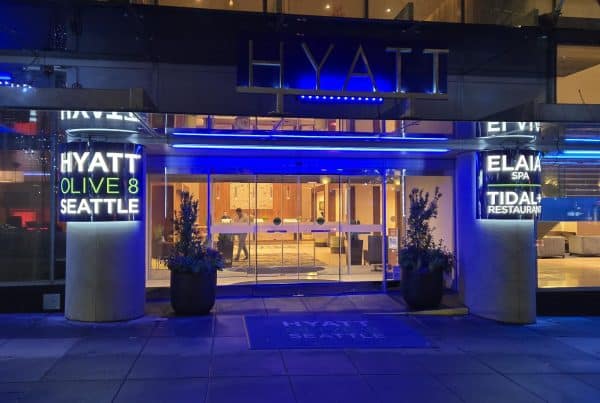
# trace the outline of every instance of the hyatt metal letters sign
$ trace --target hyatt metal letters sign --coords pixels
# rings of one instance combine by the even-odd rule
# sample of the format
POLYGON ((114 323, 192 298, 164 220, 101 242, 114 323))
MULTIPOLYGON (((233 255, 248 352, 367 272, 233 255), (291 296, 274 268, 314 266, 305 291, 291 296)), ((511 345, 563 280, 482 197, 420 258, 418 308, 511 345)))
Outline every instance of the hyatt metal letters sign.
POLYGON ((59 199, 58 204, 60 221, 136 221, 142 219, 143 149, 141 145, 121 143, 96 143, 74 142, 62 145, 60 152, 59 165, 59 181, 58 185, 59 199))
POLYGON ((333 96, 354 95, 373 96, 385 98, 400 98, 417 94, 428 97, 445 97, 447 93, 447 82, 449 49, 441 43, 413 44, 392 43, 370 40, 361 41, 345 39, 330 40, 311 38, 300 40, 293 38, 257 38, 240 42, 240 55, 238 66, 238 91, 243 92, 293 95, 310 94, 314 96, 333 96))
POLYGON ((488 219, 531 219, 540 215, 541 211, 541 155, 539 151, 525 150, 505 150, 501 151, 482 152, 478 154, 477 185, 477 218, 488 219))

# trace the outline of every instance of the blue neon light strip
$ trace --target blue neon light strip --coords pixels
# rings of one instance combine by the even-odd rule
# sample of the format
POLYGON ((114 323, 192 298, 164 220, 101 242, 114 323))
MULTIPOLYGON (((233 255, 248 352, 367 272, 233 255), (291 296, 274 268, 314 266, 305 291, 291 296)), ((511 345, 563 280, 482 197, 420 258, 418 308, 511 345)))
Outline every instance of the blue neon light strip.
POLYGON ((378 104, 383 102, 384 98, 380 97, 358 96, 342 96, 310 95, 300 95, 296 98, 302 102, 325 103, 351 103, 374 104, 378 104))
POLYGON ((564 142, 573 142, 573 143, 578 142, 585 143, 583 142, 594 143, 600 143, 600 138, 592 139, 594 138, 565 138, 564 142))
POLYGON ((289 151, 338 151, 361 152, 404 152, 427 153, 445 153, 449 151, 449 149, 441 148, 390 148, 372 147, 368 148, 352 147, 315 146, 292 146, 274 145, 270 146, 254 145, 230 145, 200 144, 172 144, 170 147, 182 149, 209 149, 242 150, 266 150, 289 151))
POLYGON ((300 139, 329 140, 366 140, 389 141, 447 141, 448 137, 407 137, 377 136, 373 135, 369 136, 343 135, 334 136, 328 135, 311 135, 289 134, 265 134, 261 133, 253 134, 227 133, 210 133, 188 132, 173 132, 172 135, 176 136, 207 137, 238 138, 255 139, 262 136, 271 138, 300 139))
POLYGON ((10 74, 4 73, 0 73, 0 81, 8 81, 12 80, 12 76, 10 74))
POLYGON ((548 154, 544 156, 544 158, 553 159, 600 159, 600 150, 566 150, 559 154, 548 154))

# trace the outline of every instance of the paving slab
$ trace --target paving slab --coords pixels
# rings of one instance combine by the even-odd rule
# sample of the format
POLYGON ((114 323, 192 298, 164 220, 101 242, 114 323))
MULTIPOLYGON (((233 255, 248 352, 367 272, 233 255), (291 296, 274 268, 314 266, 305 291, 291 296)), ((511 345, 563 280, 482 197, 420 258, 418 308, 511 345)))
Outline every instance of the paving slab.
POLYGON ((124 383, 117 396, 114 402, 128 403, 133 402, 156 403, 171 403, 175 402, 180 403, 201 403, 205 401, 208 388, 208 379, 176 379, 162 380, 154 379, 152 380, 128 380, 124 383))
MULTIPOLYGON (((52 339, 42 338, 20 338, 18 339, 11 339, 0 346, 0 357, 38 358, 47 357, 61 357, 80 339, 74 338, 56 338, 52 339)), ((29 335, 34 337, 34 334, 29 335)))
POLYGON ((499 374, 447 374, 435 376, 441 382, 461 399, 466 402, 481 403, 526 403, 543 402, 544 400, 532 393, 515 382, 499 374))
POLYGON ((119 380, 124 378, 132 367, 134 362, 138 357, 134 355, 122 355, 104 355, 82 356, 69 356, 59 359, 46 375, 44 379, 49 380, 119 380))
POLYGON ((211 379, 208 392, 206 403, 230 403, 234 402, 255 403, 275 402, 282 403, 295 402, 295 400, 290 382, 287 376, 270 376, 266 377, 228 377, 211 379))
POLYGON ((99 403, 107 403, 112 401, 120 385, 121 381, 78 381, 74 382, 66 381, 54 381, 50 382, 39 382, 31 384, 26 392, 19 402, 38 402, 42 403, 55 402, 99 403))
POLYGON ((380 401, 375 392, 363 378, 357 375, 331 376, 292 376, 291 381, 297 403, 376 403, 380 401))
POLYGON ((51 369, 58 359, 58 357, 25 358, 17 357, 0 357, 0 382, 18 382, 37 381, 41 380, 46 373, 51 369))
POLYGON ((325 375, 348 374, 357 374, 358 371, 348 356, 344 351, 318 350, 282 350, 281 352, 287 373, 291 375, 325 375))
POLYGON ((401 375, 371 375, 364 377, 375 392, 378 400, 384 403, 413 402, 431 402, 458 403, 462 401, 449 389, 431 375, 423 374, 405 374, 401 375))
POLYGON ((560 371, 549 363, 547 357, 539 357, 534 355, 514 354, 497 354, 480 354, 474 355, 475 358, 496 371, 506 374, 535 373, 556 373, 560 371))
POLYGON ((235 353, 226 353, 224 354, 214 353, 212 357, 211 372, 211 376, 218 377, 236 377, 247 376, 252 377, 256 376, 279 375, 283 375, 286 373, 280 351, 272 350, 270 351, 251 351, 235 353))
POLYGON ((134 336, 130 337, 122 337, 107 338, 95 338, 89 337, 78 340, 66 353, 67 356, 73 356, 82 355, 86 356, 95 355, 118 355, 123 354, 136 355, 140 353, 147 339, 134 336))
POLYGON ((197 317, 177 317, 161 318, 161 320, 157 321, 152 333, 152 337, 173 337, 177 336, 186 337, 208 337, 212 336, 214 327, 215 320, 214 315, 207 315, 209 316, 197 317))
POLYGON ((209 377, 211 359, 211 355, 185 355, 177 354, 175 355, 142 355, 135 363, 128 376, 128 379, 169 379, 209 377))
POLYGON ((226 337, 245 336, 246 334, 244 322, 242 316, 217 316, 215 320, 214 335, 215 337, 226 336, 226 337))
POLYGON ((304 304, 303 299, 305 298, 295 297, 286 297, 282 298, 275 297, 271 298, 262 298, 268 315, 275 315, 280 313, 301 312, 307 312, 308 310, 307 306, 304 304))
POLYGON ((206 337, 153 337, 148 340, 143 349, 142 354, 143 356, 150 355, 174 355, 183 356, 206 355, 210 354, 212 347, 213 339, 206 337))
POLYGON ((572 376, 564 374, 513 374, 509 377, 518 383, 522 386, 548 402, 566 402, 589 403, 596 403, 600 401, 600 390, 595 388, 572 376))

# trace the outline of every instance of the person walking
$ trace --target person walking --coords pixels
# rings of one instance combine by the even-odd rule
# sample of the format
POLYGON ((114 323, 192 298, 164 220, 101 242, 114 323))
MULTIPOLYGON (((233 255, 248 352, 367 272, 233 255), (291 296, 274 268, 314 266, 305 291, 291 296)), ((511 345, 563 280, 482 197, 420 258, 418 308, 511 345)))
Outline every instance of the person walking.
MULTIPOLYGON (((238 248, 236 257, 234 261, 240 261, 240 255, 243 250, 244 253, 244 258, 241 260, 247 260, 249 255, 248 251, 246 246, 247 232, 238 234, 238 248)), ((239 224, 249 224, 249 219, 248 215, 243 212, 241 208, 236 208, 236 217, 234 217, 234 223, 239 224)))

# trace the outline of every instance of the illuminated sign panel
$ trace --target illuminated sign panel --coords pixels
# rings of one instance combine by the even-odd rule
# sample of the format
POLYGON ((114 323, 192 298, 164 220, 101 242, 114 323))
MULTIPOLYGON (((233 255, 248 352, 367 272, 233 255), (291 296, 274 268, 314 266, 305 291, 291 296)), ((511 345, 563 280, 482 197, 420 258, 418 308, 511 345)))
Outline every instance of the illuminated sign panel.
POLYGON ((515 135, 537 135, 541 130, 541 122, 514 122, 492 121, 487 122, 480 122, 479 124, 478 137, 485 137, 508 136, 515 135))
POLYGON ((441 43, 416 44, 388 43, 370 40, 336 40, 307 38, 303 40, 286 39, 259 38, 240 42, 240 57, 238 63, 238 91, 242 92, 293 95, 309 94, 323 96, 352 95, 372 96, 386 98, 401 98, 411 95, 426 95, 432 97, 446 97, 448 87, 447 78, 449 49, 441 43))
POLYGON ((505 150, 503 151, 478 153, 477 165, 477 218, 488 219, 531 219, 540 215, 541 211, 541 155, 538 151, 526 150, 522 151, 514 150, 505 150))
POLYGON ((59 160, 59 181, 58 186, 59 198, 58 205, 60 221, 137 221, 142 219, 143 193, 143 174, 142 170, 143 158, 143 149, 141 145, 118 143, 94 143, 74 142, 61 145, 59 160))
POLYGON ((82 111, 61 110, 60 113, 60 124, 63 129, 71 134, 81 132, 87 133, 90 132, 100 132, 105 133, 110 132, 137 133, 139 130, 140 122, 136 114, 129 112, 82 111))

